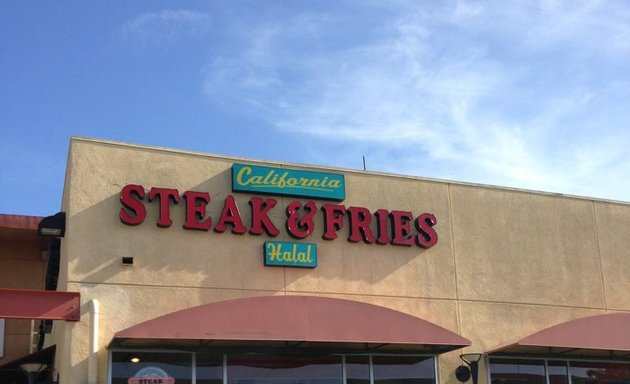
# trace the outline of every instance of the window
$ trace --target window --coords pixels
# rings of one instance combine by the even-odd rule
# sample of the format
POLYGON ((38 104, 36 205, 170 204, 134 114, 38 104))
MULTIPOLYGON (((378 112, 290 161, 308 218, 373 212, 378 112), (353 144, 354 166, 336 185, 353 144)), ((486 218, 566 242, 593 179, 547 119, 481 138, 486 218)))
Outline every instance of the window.
POLYGON ((277 356, 265 354, 258 354, 254 355, 228 355, 227 364, 227 372, 228 384, 265 384, 269 383, 306 384, 342 384, 342 361, 341 356, 324 356, 318 357, 304 356, 277 356))
POLYGON ((568 377, 567 365, 567 361, 549 361, 547 366, 547 370, 549 378, 549 384, 569 384, 568 377))
POLYGON ((111 384, 141 384, 147 381, 141 378, 163 378, 154 382, 169 384, 259 384, 369 384, 373 378, 372 384, 436 384, 436 361, 434 356, 402 355, 353 355, 331 354, 317 355, 298 353, 285 354, 265 353, 241 353, 227 354, 212 352, 121 351, 112 351, 111 384))
POLYGON ((432 384, 436 382, 434 359, 430 357, 416 356, 373 356, 373 363, 374 384, 432 384))
POLYGON ((491 359, 490 364, 491 384, 546 384, 544 361, 532 360, 500 359, 491 359))
POLYGON ((346 376, 346 384, 370 384, 370 371, 369 356, 346 356, 345 360, 346 376))
POLYGON ((490 370, 491 384, 545 384, 547 379, 549 384, 617 384, 630 382, 630 362, 602 362, 579 360, 514 359, 491 358, 490 363, 490 370))
POLYGON ((114 352, 112 355, 112 384, 141 384, 140 378, 163 378, 163 383, 192 384, 192 354, 188 353, 160 352, 114 352))
POLYGON ((614 363, 602 362, 572 361, 569 366, 569 370, 572 384, 593 384, 616 383, 626 383, 630 382, 630 363, 614 363))
POLYGON ((223 384, 223 354, 213 353, 215 354, 207 353, 198 353, 196 356, 196 384, 223 384))

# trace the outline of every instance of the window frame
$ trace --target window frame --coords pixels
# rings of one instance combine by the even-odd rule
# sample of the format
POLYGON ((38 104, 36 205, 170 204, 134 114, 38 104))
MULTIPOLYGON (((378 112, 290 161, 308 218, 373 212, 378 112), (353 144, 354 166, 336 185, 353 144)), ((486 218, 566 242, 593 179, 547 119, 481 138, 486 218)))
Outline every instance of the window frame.
MULTIPOLYGON (((369 380, 370 384, 374 384, 374 377, 373 356, 379 356, 404 357, 423 357, 434 360, 432 366, 435 384, 440 384, 439 365, 439 354, 405 353, 369 353, 365 352, 351 353, 335 353, 332 351, 331 355, 337 356, 341 356, 342 372, 341 380, 342 384, 346 384, 346 357, 351 356, 367 356, 369 368, 369 380)), ((113 348, 108 351, 107 384, 112 384, 113 368, 113 353, 178 353, 191 355, 191 371, 192 369, 191 382, 194 384, 197 382, 197 354, 210 352, 211 351, 149 348, 132 349, 122 348, 113 348)), ((230 352, 217 350, 216 354, 222 356, 223 366, 223 384, 227 384, 228 380, 227 373, 230 352)), ((256 348, 251 348, 252 352, 257 352, 256 348)))
POLYGON ((580 356, 568 356, 562 357, 558 356, 540 357, 512 355, 501 355, 499 356, 487 356, 484 358, 487 369, 487 384, 492 384, 492 370, 491 366, 492 360, 511 360, 534 361, 543 362, 543 366, 545 381, 546 384, 550 384, 549 373, 548 369, 550 361, 559 362, 563 362, 566 369, 567 377, 567 384, 573 384, 572 381, 570 368, 571 368, 570 362, 580 362, 607 363, 626 364, 630 367, 630 360, 609 359, 603 358, 592 358, 580 356))

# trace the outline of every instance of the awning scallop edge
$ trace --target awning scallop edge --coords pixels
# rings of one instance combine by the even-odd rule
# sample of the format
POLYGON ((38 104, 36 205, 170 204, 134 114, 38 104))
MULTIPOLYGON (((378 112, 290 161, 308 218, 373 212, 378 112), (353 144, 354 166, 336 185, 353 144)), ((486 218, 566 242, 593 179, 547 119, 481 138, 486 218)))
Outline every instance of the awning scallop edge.
POLYGON ((630 313, 611 313, 575 319, 555 325, 532 334, 517 341, 498 346, 486 352, 488 354, 535 354, 604 357, 630 357, 630 313))
POLYGON ((160 341, 189 340, 330 343, 415 346, 432 346, 435 351, 444 352, 471 345, 466 338, 435 324, 417 317, 384 307, 350 300, 309 296, 263 296, 237 299, 211 303, 168 314, 136 325, 116 333, 111 345, 122 346, 125 340, 156 340, 160 341))

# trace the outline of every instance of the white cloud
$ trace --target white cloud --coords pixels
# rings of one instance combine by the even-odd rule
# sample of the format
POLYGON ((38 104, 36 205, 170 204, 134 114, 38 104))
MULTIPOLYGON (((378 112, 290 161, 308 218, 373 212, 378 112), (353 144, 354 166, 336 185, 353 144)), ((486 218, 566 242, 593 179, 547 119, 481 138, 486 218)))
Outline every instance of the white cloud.
POLYGON ((480 4, 471 3, 463 1, 458 1, 455 7, 453 14, 453 18, 456 20, 480 16, 483 12, 483 6, 480 4))
MULTIPOLYGON (((357 15, 299 14, 274 22, 253 25, 243 37, 240 48, 213 61, 208 71, 205 93, 244 104, 283 131, 310 135, 322 141, 348 142, 345 161, 335 152, 337 166, 352 163, 363 154, 380 170, 567 193, 601 194, 616 199, 626 195, 583 187, 612 170, 621 176, 629 174, 630 160, 624 154, 630 146, 630 128, 623 108, 614 109, 616 102, 629 102, 628 69, 620 67, 618 59, 627 54, 630 28, 627 8, 612 9, 606 3, 586 2, 525 4, 511 3, 510 7, 484 7, 484 3, 459 2, 442 7, 408 7, 377 24, 365 21, 350 28, 346 23, 357 22, 357 15), (354 29, 362 36, 335 35, 330 31, 354 29), (408 158, 400 158, 402 148, 408 158), (621 123, 625 129, 613 128, 621 123), (616 90, 612 99, 610 87, 616 90)), ((630 183, 611 176, 607 189, 628 187, 630 183)))
POLYGON ((173 42, 183 38, 205 34, 209 31, 211 24, 211 16, 205 13, 186 10, 166 10, 159 12, 142 14, 124 24, 119 32, 122 36, 136 39, 143 44, 150 45, 159 45, 165 43, 173 42))

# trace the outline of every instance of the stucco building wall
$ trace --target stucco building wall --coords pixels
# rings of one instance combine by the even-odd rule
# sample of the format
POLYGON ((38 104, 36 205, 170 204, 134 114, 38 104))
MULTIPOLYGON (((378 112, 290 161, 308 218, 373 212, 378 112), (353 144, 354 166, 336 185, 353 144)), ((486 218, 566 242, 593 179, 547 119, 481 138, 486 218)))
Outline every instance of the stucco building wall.
MULTIPOLYGON (((99 383, 107 380, 107 346, 115 332, 161 315, 197 305, 233 298, 261 295, 313 295, 345 298, 388 307, 431 321, 473 341, 469 351, 482 351, 555 324, 575 318, 614 311, 630 311, 630 236, 630 204, 350 170, 326 169, 222 157, 75 138, 71 142, 63 204, 67 217, 67 229, 62 248, 62 265, 59 290, 80 291, 83 305, 81 322, 56 324, 52 342, 57 342, 62 382, 84 382, 87 376, 89 321, 87 302, 96 298, 101 304, 99 342, 99 383), (376 209, 411 211, 416 215, 427 211, 436 215, 439 241, 432 249, 347 242, 347 226, 335 241, 322 240, 323 226, 321 214, 316 215, 316 230, 306 241, 318 244, 319 264, 315 269, 263 267, 262 243, 270 237, 183 229, 185 204, 171 205, 172 227, 157 228, 158 202, 146 202, 147 218, 141 225, 127 226, 119 220, 121 188, 128 184, 141 184, 144 188, 159 187, 208 192, 212 195, 207 214, 217 221, 227 194, 235 197, 244 223, 250 220, 248 200, 252 195, 231 192, 231 165, 235 162, 345 174, 346 198, 341 204, 376 209), (122 266, 121 257, 134 256, 134 266, 122 266)), ((293 241, 284 228, 286 206, 292 201, 311 199, 274 196, 278 203, 270 216, 281 232, 274 240, 293 241)), ((440 356, 440 382, 455 384, 454 370, 459 364, 458 351, 440 356)))

